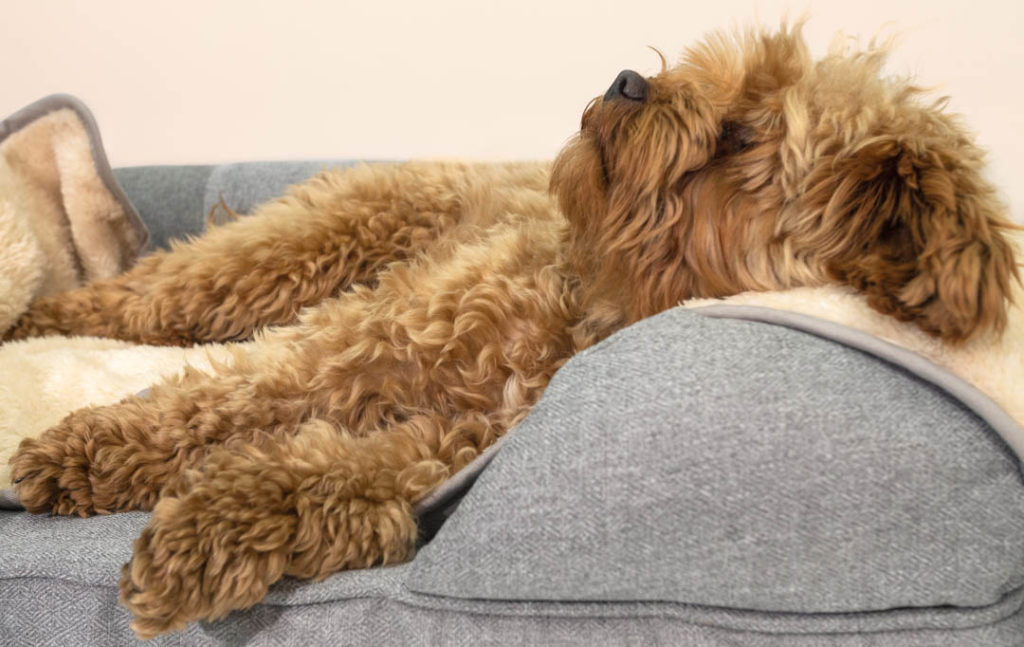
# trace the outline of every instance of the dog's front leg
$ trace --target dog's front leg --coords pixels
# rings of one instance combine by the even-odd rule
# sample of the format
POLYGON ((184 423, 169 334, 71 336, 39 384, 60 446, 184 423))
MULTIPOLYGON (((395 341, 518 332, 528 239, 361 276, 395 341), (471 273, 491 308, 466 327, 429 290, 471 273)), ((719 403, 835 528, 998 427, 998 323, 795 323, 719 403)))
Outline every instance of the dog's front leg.
POLYGON ((296 434, 271 445, 250 444, 218 449, 190 478, 169 489, 157 505, 149 524, 135 544, 132 561, 122 570, 121 601, 134 614, 133 630, 143 639, 180 629, 193 620, 218 618, 261 601, 271 584, 286 575, 319 579, 339 570, 407 560, 414 550, 417 531, 411 505, 448 476, 449 468, 438 456, 439 441, 451 424, 433 416, 409 421, 393 429, 355 438, 322 421, 307 422, 296 434))
POLYGON ((462 217, 462 200, 453 183, 468 170, 459 164, 378 165, 324 174, 295 187, 286 196, 262 206, 252 215, 209 231, 206 235, 143 258, 138 265, 122 275, 36 300, 3 339, 18 339, 54 334, 108 337, 155 345, 172 345, 245 340, 262 327, 295 322, 298 312, 355 285, 372 281, 387 264, 418 254, 462 217))

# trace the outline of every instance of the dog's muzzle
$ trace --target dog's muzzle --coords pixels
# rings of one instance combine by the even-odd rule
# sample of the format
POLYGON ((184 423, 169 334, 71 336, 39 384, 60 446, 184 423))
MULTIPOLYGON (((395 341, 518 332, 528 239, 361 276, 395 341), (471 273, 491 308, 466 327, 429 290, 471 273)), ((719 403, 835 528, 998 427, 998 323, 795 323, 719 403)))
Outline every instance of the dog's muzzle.
POLYGON ((613 99, 622 99, 637 102, 643 102, 647 99, 648 89, 647 81, 641 75, 634 71, 630 70, 622 70, 604 95, 604 101, 609 101, 613 99))

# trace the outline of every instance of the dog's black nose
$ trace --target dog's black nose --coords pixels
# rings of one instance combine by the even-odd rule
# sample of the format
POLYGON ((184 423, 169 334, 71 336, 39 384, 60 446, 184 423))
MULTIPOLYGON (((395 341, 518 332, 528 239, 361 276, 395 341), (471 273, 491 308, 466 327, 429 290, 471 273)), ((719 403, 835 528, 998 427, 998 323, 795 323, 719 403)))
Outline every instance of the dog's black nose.
POLYGON ((646 101, 648 88, 646 80, 637 72, 630 70, 623 70, 616 78, 604 96, 605 101, 617 98, 620 98, 632 101, 641 102, 646 101))

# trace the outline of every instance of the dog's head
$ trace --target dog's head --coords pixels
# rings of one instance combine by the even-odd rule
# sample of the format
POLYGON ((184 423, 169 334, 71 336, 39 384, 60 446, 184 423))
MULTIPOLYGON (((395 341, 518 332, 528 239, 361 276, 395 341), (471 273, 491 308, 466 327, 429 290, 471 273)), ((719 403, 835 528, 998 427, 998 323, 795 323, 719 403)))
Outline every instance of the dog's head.
POLYGON ((627 324, 691 298, 725 296, 748 290, 769 290, 839 281, 864 292, 873 308, 915 324, 946 341, 960 342, 983 330, 1003 328, 1011 285, 1017 274, 1013 251, 1004 234, 1011 225, 981 172, 983 155, 955 119, 943 111, 941 103, 921 103, 919 90, 903 81, 879 76, 885 50, 877 48, 851 53, 837 51, 812 63, 798 29, 785 29, 773 34, 750 33, 736 38, 717 35, 687 52, 679 65, 648 78, 626 70, 585 111, 580 132, 557 157, 551 183, 569 223, 570 261, 581 278, 588 309, 627 324))

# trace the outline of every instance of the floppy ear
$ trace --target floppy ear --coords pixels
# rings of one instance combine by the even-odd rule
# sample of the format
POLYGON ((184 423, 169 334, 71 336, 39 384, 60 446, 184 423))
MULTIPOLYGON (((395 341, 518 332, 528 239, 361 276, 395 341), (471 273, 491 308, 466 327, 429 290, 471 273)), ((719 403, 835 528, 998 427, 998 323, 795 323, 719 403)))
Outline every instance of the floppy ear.
POLYGON ((1005 218, 991 187, 980 177, 981 153, 961 136, 952 136, 917 140, 892 136, 875 137, 822 165, 806 196, 823 204, 819 244, 831 250, 826 267, 831 275, 865 293, 872 308, 905 321, 912 321, 928 333, 957 344, 986 329, 1000 331, 1005 327, 1012 280, 1019 280, 1013 249, 1004 232, 1016 227, 1005 218))

